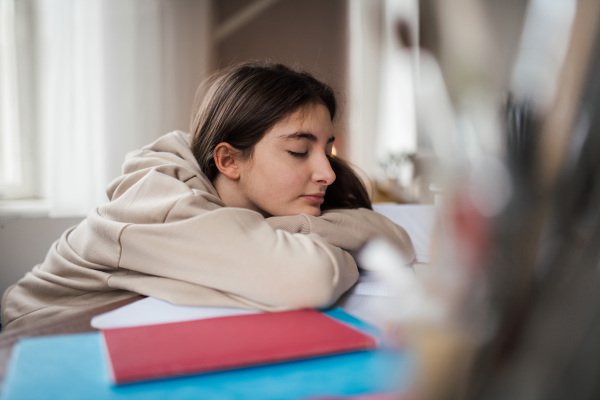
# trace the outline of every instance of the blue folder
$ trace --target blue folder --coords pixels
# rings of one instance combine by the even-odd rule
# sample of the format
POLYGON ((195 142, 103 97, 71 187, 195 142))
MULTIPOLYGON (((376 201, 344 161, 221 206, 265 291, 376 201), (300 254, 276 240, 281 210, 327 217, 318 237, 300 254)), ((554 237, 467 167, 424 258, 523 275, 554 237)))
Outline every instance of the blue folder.
MULTIPOLYGON (((99 332, 93 333, 66 335, 22 339, 15 347, 2 389, 0 400, 53 399, 196 399, 259 399, 263 400, 304 399, 379 393, 402 392, 408 389, 414 377, 414 362, 407 352, 383 348, 274 364, 169 379, 115 386, 110 384, 99 332)), ((330 316, 373 334, 373 328, 356 319, 339 308, 325 312, 330 316)))

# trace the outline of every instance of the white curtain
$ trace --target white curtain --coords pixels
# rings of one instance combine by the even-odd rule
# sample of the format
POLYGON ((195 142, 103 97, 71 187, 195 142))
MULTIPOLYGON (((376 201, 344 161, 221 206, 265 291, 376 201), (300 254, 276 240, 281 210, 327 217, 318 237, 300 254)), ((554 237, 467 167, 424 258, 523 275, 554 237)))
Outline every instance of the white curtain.
POLYGON ((35 94, 28 106, 37 120, 35 136, 40 158, 44 193, 49 200, 51 216, 71 216, 84 215, 96 205, 106 201, 105 187, 119 173, 125 154, 150 142, 162 134, 175 129, 187 130, 196 87, 210 69, 210 28, 211 16, 210 1, 168 0, 32 0, 19 3, 17 11, 28 17, 35 28, 31 45, 34 49, 29 58, 35 94))
POLYGON ((0 199, 18 196, 25 190, 21 185, 24 159, 19 135, 20 127, 18 82, 17 47, 15 21, 14 0, 0 0, 0 199))
POLYGON ((398 33, 398 22, 403 21, 410 28, 413 42, 417 42, 418 14, 418 0, 375 0, 369 1, 351 0, 349 4, 350 10, 350 95, 352 101, 350 108, 350 157, 356 165, 370 176, 378 180, 383 177, 382 163, 386 162, 390 156, 405 153, 414 153, 417 149, 417 137, 414 84, 415 76, 414 72, 417 65, 416 49, 401 48, 398 33))

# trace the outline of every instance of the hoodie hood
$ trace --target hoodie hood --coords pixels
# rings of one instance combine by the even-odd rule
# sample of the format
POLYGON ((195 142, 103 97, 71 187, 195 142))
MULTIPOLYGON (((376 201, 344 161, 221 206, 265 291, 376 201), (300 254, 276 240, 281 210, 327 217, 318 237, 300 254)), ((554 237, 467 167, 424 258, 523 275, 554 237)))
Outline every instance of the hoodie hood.
POLYGON ((219 197, 213 185, 202 172, 190 148, 191 134, 180 131, 174 131, 160 137, 155 141, 139 150, 128 153, 122 168, 122 175, 112 181, 107 188, 107 193, 109 200, 116 200, 133 186, 138 183, 152 171, 158 171, 186 183, 190 188, 205 191, 217 197, 219 197))

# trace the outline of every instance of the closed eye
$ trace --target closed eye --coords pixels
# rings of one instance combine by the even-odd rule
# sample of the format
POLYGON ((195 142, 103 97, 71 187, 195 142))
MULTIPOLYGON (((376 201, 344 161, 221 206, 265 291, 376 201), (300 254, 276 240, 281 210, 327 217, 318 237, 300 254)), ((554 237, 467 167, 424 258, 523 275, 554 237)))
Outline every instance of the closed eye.
POLYGON ((299 152, 288 151, 289 154, 295 157, 302 158, 306 157, 308 153, 308 152, 299 153, 299 152))

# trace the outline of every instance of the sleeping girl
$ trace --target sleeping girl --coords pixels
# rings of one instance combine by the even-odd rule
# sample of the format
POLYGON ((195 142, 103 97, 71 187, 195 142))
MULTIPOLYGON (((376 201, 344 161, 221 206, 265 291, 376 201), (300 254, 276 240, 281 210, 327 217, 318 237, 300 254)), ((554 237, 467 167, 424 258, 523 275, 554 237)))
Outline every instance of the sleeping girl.
POLYGON ((139 295, 151 296, 181 305, 238 307, 274 311, 304 308, 324 308, 330 306, 357 281, 359 271, 352 255, 374 236, 384 237, 396 244, 409 260, 415 256, 411 240, 403 229, 371 209, 370 199, 362 182, 348 164, 332 154, 336 100, 331 88, 306 73, 292 70, 282 65, 253 63, 240 65, 220 71, 207 81, 193 116, 190 134, 178 131, 166 134, 147 146, 128 155, 122 169, 123 174, 108 185, 107 192, 109 201, 92 210, 82 222, 66 231, 51 247, 44 261, 4 293, 1 303, 3 328, 8 329, 75 313, 139 295))

